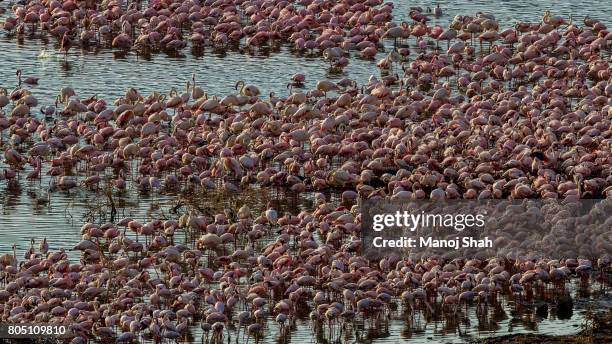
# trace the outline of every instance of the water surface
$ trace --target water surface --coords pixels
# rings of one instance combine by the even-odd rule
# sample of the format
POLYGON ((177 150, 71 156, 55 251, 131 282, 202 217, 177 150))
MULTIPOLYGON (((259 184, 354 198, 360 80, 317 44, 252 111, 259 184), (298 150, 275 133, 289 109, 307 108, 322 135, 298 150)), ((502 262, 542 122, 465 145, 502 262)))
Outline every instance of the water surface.
MULTIPOLYGON (((39 85, 30 88, 43 105, 50 104, 62 86, 72 86, 81 98, 97 95, 109 100, 122 96, 127 88, 134 87, 146 95, 153 91, 167 92, 174 87, 181 89, 195 72, 198 84, 210 94, 220 95, 232 92, 235 81, 240 79, 258 86, 264 93, 287 94, 286 84, 292 74, 299 72, 307 75, 306 87, 313 87, 317 80, 351 78, 363 84, 371 75, 380 76, 374 62, 353 58, 343 73, 329 74, 328 63, 317 56, 295 55, 289 46, 281 46, 279 51, 260 52, 255 55, 232 51, 221 54, 205 48, 202 54, 194 55, 189 48, 184 49, 181 56, 169 56, 163 53, 152 55, 148 60, 133 53, 121 56, 111 49, 99 48, 84 50, 71 50, 67 58, 57 54, 57 43, 54 38, 25 38, 21 40, 6 37, 0 29, 0 85, 10 90, 16 86, 15 69, 22 68, 25 74, 40 77, 39 85), (36 59, 43 48, 51 55, 46 59, 36 59)), ((30 238, 37 240, 47 236, 51 249, 73 246, 79 239, 79 226, 86 221, 104 222, 110 220, 109 210, 94 191, 53 192, 48 202, 44 201, 51 178, 46 176, 41 181, 21 182, 21 188, 9 188, 5 182, 0 182, 0 254, 9 251, 12 244, 16 243, 20 254, 28 247, 30 238)), ((569 317, 561 318, 553 312, 537 315, 512 314, 511 308, 507 304, 495 313, 487 323, 480 323, 471 308, 463 321, 472 322, 454 326, 445 326, 445 320, 407 319, 399 312, 392 314, 382 327, 371 326, 358 341, 372 343, 395 343, 400 338, 418 342, 462 342, 483 336, 533 332, 560 335, 577 333, 583 321, 584 306, 591 297, 581 296, 573 289, 576 309, 569 317)), ((479 11, 495 14, 502 28, 514 25, 516 20, 539 21, 545 10, 579 21, 587 14, 611 26, 612 2, 608 1, 462 1, 438 1, 444 12, 443 16, 429 23, 447 25, 454 15, 472 15, 479 11)), ((173 215, 168 212, 178 204, 183 210, 189 207, 176 197, 179 193, 171 191, 144 193, 132 189, 114 197, 120 205, 118 217, 130 217, 144 221, 173 215)), ((257 211, 261 211, 269 200, 279 199, 279 190, 248 190, 239 195, 220 195, 223 202, 247 202, 257 211)), ((296 327, 290 334, 291 342, 315 343, 318 339, 312 335, 311 325, 307 319, 297 319, 296 327)), ((295 212, 310 205, 309 194, 283 195, 280 209, 295 212)), ((397 23, 408 19, 408 6, 434 6, 435 2, 417 1, 392 1, 395 5, 394 16, 397 23)), ((270 329, 264 342, 277 341, 276 325, 269 322, 270 329)), ((200 193, 190 196, 191 202, 213 198, 211 194, 200 193)), ((0 2, 1 7, 10 7, 12 3, 0 2)), ((383 58, 384 54, 378 53, 377 59, 383 58)), ((357 339, 353 337, 346 340, 352 342, 357 339)), ((391 42, 386 42, 388 52, 391 42)), ((0 162, 0 170, 6 166, 0 162)), ((199 340, 197 331, 194 335, 199 340)))

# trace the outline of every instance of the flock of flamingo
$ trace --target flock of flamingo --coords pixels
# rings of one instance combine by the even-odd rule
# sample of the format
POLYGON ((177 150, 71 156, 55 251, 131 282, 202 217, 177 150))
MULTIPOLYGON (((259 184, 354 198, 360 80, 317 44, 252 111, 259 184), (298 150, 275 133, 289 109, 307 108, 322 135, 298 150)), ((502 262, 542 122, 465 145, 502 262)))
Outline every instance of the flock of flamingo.
MULTIPOLYGON (((503 300, 514 300, 517 307, 529 308, 544 293, 564 291, 571 285, 610 285, 610 221, 601 224, 598 240, 586 242, 607 255, 532 259, 413 258, 391 255, 372 262, 362 257, 359 199, 437 200, 460 199, 557 199, 566 206, 588 199, 612 199, 612 71, 610 67, 612 35, 601 21, 586 17, 580 22, 546 13, 538 23, 521 22, 505 30, 490 13, 454 17, 448 28, 427 25, 430 17, 442 15, 441 9, 410 9, 411 23, 393 23, 392 5, 381 0, 301 1, 256 0, 150 1, 143 9, 141 2, 28 0, 14 4, 2 27, 7 35, 51 35, 57 39, 60 52, 67 54, 72 46, 109 45, 114 49, 143 52, 176 51, 189 46, 240 47, 244 49, 289 44, 293 49, 318 52, 335 68, 345 68, 353 54, 374 60, 385 40, 393 40, 393 49, 375 64, 381 73, 361 86, 353 80, 319 80, 313 89, 305 89, 306 75, 298 73, 287 80, 289 93, 263 95, 258 86, 238 80, 233 94, 209 95, 192 75, 185 88, 143 94, 133 87, 115 101, 81 95, 69 86, 60 89, 54 104, 41 105, 29 86, 45 81, 16 72, 16 84, 0 90, 0 185, 8 189, 50 178, 47 195, 36 202, 50 203, 55 193, 188 192, 238 194, 249 188, 277 188, 311 197, 311 209, 282 214, 272 204, 262 205, 262 211, 243 205, 206 215, 194 209, 170 219, 123 218, 104 223, 84 223, 80 230, 81 240, 75 247, 50 250, 46 239, 32 243, 22 257, 14 250, 0 257, 0 322, 67 324, 73 344, 109 340, 125 343, 145 340, 177 342, 191 340, 211 343, 261 341, 275 321, 280 336, 289 338, 298 318, 307 314, 313 332, 335 342, 360 336, 359 329, 385 318, 399 307, 409 315, 440 313, 451 320, 472 306, 483 316, 503 300), (203 338, 187 339, 194 324, 200 326, 203 338), (198 240, 177 240, 182 231, 198 240), (339 200, 328 200, 330 192, 340 194, 339 200), (78 262, 68 250, 78 251, 78 262)), ((562 222, 568 217, 549 215, 562 222)))

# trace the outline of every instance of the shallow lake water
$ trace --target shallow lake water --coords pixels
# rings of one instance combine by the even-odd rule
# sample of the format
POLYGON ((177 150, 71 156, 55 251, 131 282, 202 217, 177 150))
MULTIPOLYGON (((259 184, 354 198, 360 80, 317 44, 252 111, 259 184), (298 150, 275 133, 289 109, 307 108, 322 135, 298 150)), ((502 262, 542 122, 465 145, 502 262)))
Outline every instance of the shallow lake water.
MULTIPOLYGON (((181 56, 171 56, 161 53, 145 58, 132 52, 122 56, 108 47, 83 50, 73 49, 66 59, 57 53, 57 43, 54 38, 28 37, 21 39, 7 37, 0 29, 0 86, 10 90, 16 86, 15 70, 20 67, 26 75, 40 77, 39 85, 30 87, 42 106, 51 104, 62 86, 72 86, 81 98, 97 95, 108 100, 122 96, 127 88, 134 87, 145 95, 153 91, 167 92, 173 87, 181 90, 194 72, 199 85, 213 96, 232 92, 235 81, 240 79, 258 86, 264 93, 287 94, 286 85, 292 74, 299 72, 306 75, 305 88, 312 88, 317 80, 351 78, 363 84, 371 75, 380 76, 374 62, 353 57, 342 73, 330 75, 327 63, 319 56, 296 55, 288 46, 281 46, 278 51, 261 51, 254 55, 237 51, 215 52, 208 48, 194 55, 189 48, 183 50, 181 56), (36 58, 45 49, 50 57, 43 59, 36 58)), ((9 188, 4 181, 0 182, 0 253, 8 252, 14 242, 20 254, 29 246, 30 237, 37 241, 46 236, 52 250, 60 247, 70 247, 79 241, 79 227, 85 221, 103 222, 111 220, 108 206, 99 202, 100 194, 90 190, 54 192, 45 203, 50 176, 38 181, 22 183, 20 188, 9 188)), ((464 342, 484 336, 531 332, 559 335, 577 333, 584 320, 584 313, 590 297, 580 295, 574 285, 571 292, 574 297, 574 312, 561 317, 553 311, 534 315, 513 314, 506 302, 499 310, 491 310, 486 323, 479 323, 472 307, 463 318, 470 322, 457 326, 444 326, 447 320, 405 319, 400 308, 379 325, 366 325, 361 338, 349 337, 346 342, 383 343, 396 343, 398 338, 418 342, 464 342)), ((129 217, 146 221, 153 217, 164 218, 176 206, 186 208, 190 202, 205 204, 228 202, 246 203, 261 212, 268 201, 282 199, 279 204, 281 210, 296 213, 310 205, 309 195, 305 193, 298 196, 279 190, 254 189, 243 191, 238 195, 214 195, 203 192, 191 194, 170 190, 146 193, 130 188, 125 193, 115 196, 119 205, 116 218, 129 217)), ((444 12, 443 16, 430 22, 446 26, 455 15, 473 15, 477 10, 494 14, 503 28, 514 25, 515 20, 539 21, 545 10, 579 21, 586 15, 600 19, 610 27, 612 19, 612 2, 608 1, 461 1, 438 1, 444 12)), ((297 320, 288 337, 290 342, 301 343, 322 342, 313 334, 310 321, 306 318, 297 320)), ((416 1, 393 1, 395 22, 406 21, 409 6, 434 6, 434 2, 416 1)), ((276 324, 271 320, 264 342, 285 342, 278 334, 276 324)), ((610 307, 609 299, 599 299, 598 307, 610 307)), ((200 341, 199 327, 194 326, 194 339, 200 341)), ((8 8, 12 2, 2 1, 0 7, 8 8)), ((337 199, 337 195, 330 193, 329 198, 337 199)), ((386 42, 388 52, 392 43, 386 42)), ((384 53, 378 53, 377 58, 382 58, 384 53)), ((0 162, 0 170, 6 166, 0 162)))

